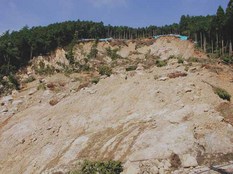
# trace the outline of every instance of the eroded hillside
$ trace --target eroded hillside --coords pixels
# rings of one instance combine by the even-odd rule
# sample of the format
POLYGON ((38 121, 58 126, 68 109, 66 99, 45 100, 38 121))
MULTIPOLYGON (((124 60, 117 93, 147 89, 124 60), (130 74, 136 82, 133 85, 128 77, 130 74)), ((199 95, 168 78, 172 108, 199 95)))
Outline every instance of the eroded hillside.
POLYGON ((217 95, 215 89, 220 88, 225 90, 233 96, 232 69, 228 66, 224 65, 213 60, 209 60, 206 55, 196 50, 191 42, 177 39, 164 37, 157 40, 102 42, 96 44, 92 42, 76 44, 73 49, 74 62, 72 66, 63 49, 59 49, 51 56, 35 58, 29 67, 20 74, 23 83, 21 91, 13 91, 12 94, 1 98, 0 115, 0 173, 44 173, 67 172, 74 169, 76 163, 85 159, 92 160, 118 160, 124 163, 124 174, 149 173, 154 174, 161 173, 177 173, 214 172, 209 169, 210 164, 231 171, 233 156, 233 128, 232 105, 231 101, 224 100, 217 95), (40 72, 48 65, 55 73, 49 76, 40 72), (98 49, 96 54, 91 54, 93 49, 98 49), (108 67, 102 74, 101 67, 108 67), (36 80, 27 80, 33 76, 36 80), (215 165, 226 165, 221 167, 215 165))

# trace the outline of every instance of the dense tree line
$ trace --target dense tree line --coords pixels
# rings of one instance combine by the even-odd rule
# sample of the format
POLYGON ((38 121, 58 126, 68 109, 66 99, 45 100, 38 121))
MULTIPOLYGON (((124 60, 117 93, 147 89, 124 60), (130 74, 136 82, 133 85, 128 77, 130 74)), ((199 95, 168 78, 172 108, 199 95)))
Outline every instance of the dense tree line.
POLYGON ((186 15, 188 16, 182 16, 179 24, 180 26, 180 30, 181 34, 184 34, 189 36, 198 43, 201 48, 206 52, 216 53, 219 55, 223 55, 226 53, 232 54, 233 29, 233 0, 230 0, 227 7, 226 12, 220 5, 217 10, 216 15, 210 16, 192 16, 186 15))
POLYGON ((154 35, 169 34, 171 33, 187 35, 192 39, 197 42, 204 51, 221 54, 228 53, 232 54, 233 28, 233 0, 230 0, 227 9, 224 11, 221 6, 218 9, 216 15, 210 16, 193 16, 185 15, 181 17, 179 24, 166 25, 161 27, 154 26, 135 28, 124 26, 106 26, 101 22, 79 21, 71 21, 52 24, 44 27, 40 26, 31 28, 27 27, 22 28, 20 31, 6 32, 0 37, 0 75, 6 75, 10 72, 27 64, 27 62, 35 56, 47 54, 59 47, 64 47, 71 43, 74 43, 83 38, 96 38, 94 39, 112 37, 116 39, 125 39, 146 38, 154 35))
POLYGON ((141 28, 134 28, 123 26, 106 26, 101 22, 80 21, 78 20, 52 24, 48 26, 44 27, 31 27, 33 28, 25 27, 20 30, 21 31, 5 32, 0 38, 0 66, 3 66, 0 71, 0 74, 8 74, 9 70, 11 72, 13 67, 17 69, 25 65, 31 59, 35 56, 42 55, 49 53, 58 47, 63 47, 73 42, 77 42, 79 39, 88 38, 92 38, 96 39, 101 38, 112 37, 116 39, 128 39, 143 38, 150 37, 157 34, 162 34, 178 32, 179 28, 179 24, 175 24, 168 26, 160 27, 152 26, 141 28))

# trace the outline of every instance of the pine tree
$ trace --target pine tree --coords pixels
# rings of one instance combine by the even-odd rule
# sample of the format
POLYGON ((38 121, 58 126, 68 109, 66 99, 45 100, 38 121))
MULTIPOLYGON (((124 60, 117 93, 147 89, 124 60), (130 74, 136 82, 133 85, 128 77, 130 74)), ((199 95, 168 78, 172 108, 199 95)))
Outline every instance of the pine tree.
MULTIPOLYGON (((218 36, 217 40, 220 41, 221 39, 221 53, 224 54, 224 34, 223 29, 224 31, 225 17, 225 13, 222 7, 220 5, 217 11, 216 18, 216 22, 217 26, 216 24, 217 38, 218 36)), ((217 43, 218 45, 219 47, 219 43, 217 43)))
POLYGON ((225 22, 226 26, 226 32, 228 36, 228 40, 230 40, 229 50, 229 54, 232 55, 232 50, 233 34, 233 0, 230 0, 227 7, 226 12, 226 22, 225 20, 226 24, 225 22))
POLYGON ((216 18, 217 25, 217 29, 221 35, 223 32, 224 25, 225 19, 225 13, 222 7, 220 5, 217 11, 216 18))

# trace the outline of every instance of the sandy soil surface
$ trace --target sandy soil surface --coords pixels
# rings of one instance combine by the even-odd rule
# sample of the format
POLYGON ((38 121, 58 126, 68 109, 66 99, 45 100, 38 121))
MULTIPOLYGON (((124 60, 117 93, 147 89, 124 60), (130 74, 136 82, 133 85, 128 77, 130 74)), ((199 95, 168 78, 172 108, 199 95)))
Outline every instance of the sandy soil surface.
MULTIPOLYGON (((209 172, 209 166, 226 164, 229 171, 233 160, 233 129, 232 114, 224 111, 232 109, 232 103, 221 99, 215 94, 211 85, 223 88, 233 95, 232 72, 230 67, 219 64, 213 64, 207 67, 200 63, 192 63, 188 71, 185 64, 179 64, 176 59, 169 59, 167 66, 161 67, 152 66, 148 69, 139 68, 135 71, 114 73, 109 77, 102 77, 98 84, 88 84, 81 87, 89 79, 90 74, 73 74, 68 77, 59 73, 42 79, 47 86, 45 90, 37 89, 40 84, 39 80, 30 83, 20 91, 13 91, 12 95, 0 98, 0 173, 25 174, 65 172, 77 161, 85 159, 94 160, 119 160, 124 162, 124 174, 142 173, 146 171, 151 174, 162 173, 193 173, 200 171, 209 172), (181 77, 172 78, 171 73, 186 73, 181 77), (177 167, 176 162, 181 162, 177 167)), ((185 51, 186 47, 192 49, 193 45, 186 43, 182 51, 175 47, 171 54, 162 52, 161 59, 164 59, 178 50, 177 55, 184 53, 184 57, 196 54, 185 51)), ((150 45, 151 52, 157 54, 157 46, 161 50, 165 41, 161 40, 150 45)), ((131 41, 128 45, 129 49, 123 48, 121 54, 122 56, 135 50, 136 44, 131 41)), ((166 49, 170 49, 169 45, 174 44, 178 41, 166 41, 166 49)), ((144 55, 148 51, 143 50, 148 46, 143 46, 137 50, 144 55)), ((91 47, 84 45, 83 47, 91 47)))

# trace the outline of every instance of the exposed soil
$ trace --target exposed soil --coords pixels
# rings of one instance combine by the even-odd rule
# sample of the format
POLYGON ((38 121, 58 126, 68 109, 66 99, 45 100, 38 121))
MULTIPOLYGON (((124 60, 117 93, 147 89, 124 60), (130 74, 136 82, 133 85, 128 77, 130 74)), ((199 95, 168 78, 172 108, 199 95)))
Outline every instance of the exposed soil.
POLYGON ((224 117, 224 121, 232 125, 233 125, 233 105, 231 103, 225 102, 227 103, 222 103, 217 107, 217 111, 219 111, 222 115, 224 117))
MULTIPOLYGON (((176 38, 165 37, 157 40, 137 41, 115 41, 117 44, 102 42, 97 45, 98 53, 97 58, 88 60, 91 70, 67 75, 59 73, 49 76, 40 76, 35 74, 32 66, 27 68, 27 74, 21 74, 22 79, 31 75, 37 77, 35 81, 25 84, 23 90, 15 91, 9 96, 1 98, 0 115, 0 173, 24 174, 39 173, 48 174, 58 172, 67 172, 78 162, 85 159, 94 160, 121 160, 124 165, 124 174, 141 173, 148 171, 152 174, 159 173, 192 173, 203 169, 209 171, 209 165, 217 165, 230 164, 233 159, 233 119, 232 114, 233 106, 231 101, 227 102, 218 97, 214 92, 209 84, 223 88, 233 96, 232 70, 228 66, 209 61, 188 62, 189 57, 196 57, 202 60, 207 58, 205 54, 195 50, 195 46, 189 41, 181 41, 176 38), (119 59, 113 60, 105 54, 107 47, 118 48, 119 59), (108 76, 98 74, 99 65, 106 65, 112 68, 112 75, 108 76), (156 60, 166 60, 167 64, 160 67, 156 66, 156 60), (184 64, 179 64, 177 57, 184 59, 184 64), (125 71, 129 66, 135 66, 131 71, 125 71), (94 77, 99 80, 96 84, 92 82, 94 77)), ((75 48, 75 58, 83 62, 93 45, 92 41, 87 43, 79 43, 75 48)), ((68 63, 66 59, 64 50, 59 49, 46 60, 46 64, 58 66, 56 62, 68 63)), ((33 61, 35 66, 39 60, 44 60, 42 56, 33 61)))

